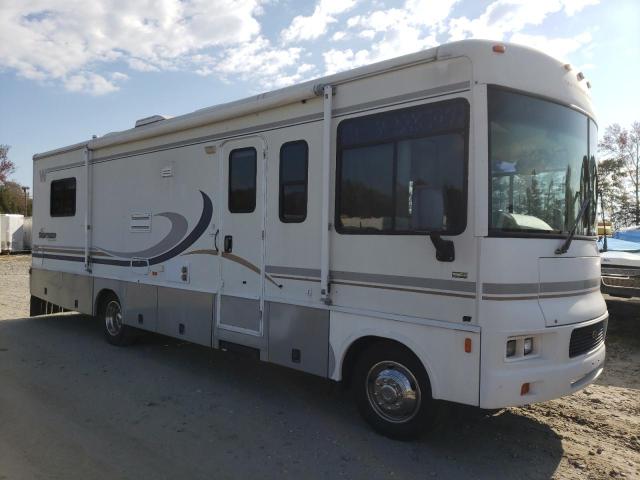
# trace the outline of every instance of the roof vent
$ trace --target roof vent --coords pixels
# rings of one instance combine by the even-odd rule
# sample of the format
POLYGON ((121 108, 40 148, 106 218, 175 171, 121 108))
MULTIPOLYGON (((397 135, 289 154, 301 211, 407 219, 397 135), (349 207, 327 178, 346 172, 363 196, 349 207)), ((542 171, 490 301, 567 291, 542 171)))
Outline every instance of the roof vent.
POLYGON ((138 127, 144 126, 161 121, 167 119, 167 117, 160 115, 154 115, 147 117, 143 118, 136 121, 135 125, 136 129, 138 127))

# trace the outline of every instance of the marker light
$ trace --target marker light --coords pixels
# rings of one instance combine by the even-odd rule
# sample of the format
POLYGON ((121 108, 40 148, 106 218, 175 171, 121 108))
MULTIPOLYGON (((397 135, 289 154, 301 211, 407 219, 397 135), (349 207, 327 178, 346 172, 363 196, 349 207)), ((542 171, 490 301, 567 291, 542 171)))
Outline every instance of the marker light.
POLYGON ((472 342, 471 338, 465 338, 464 347, 465 352, 467 353, 471 353, 472 349, 472 342))
POLYGON ((583 78, 585 78, 583 73, 582 72, 578 72, 578 74, 576 76, 578 81, 581 81, 585 79, 583 78))
POLYGON ((524 354, 525 356, 530 354, 533 350, 533 339, 532 337, 528 337, 524 339, 524 354))
POLYGON ((515 356, 516 350, 516 340, 508 340, 506 346, 506 357, 511 357, 515 356))
POLYGON ((530 385, 527 381, 527 383, 523 383, 521 387, 521 393, 520 391, 521 396, 523 396, 529 393, 530 389, 530 385))
POLYGON ((506 46, 501 44, 497 44, 492 46, 492 51, 496 53, 500 53, 501 54, 506 52, 506 46))
POLYGON ((570 71, 572 68, 571 64, 567 63, 568 64, 564 64, 564 66, 563 66, 566 71, 570 71))

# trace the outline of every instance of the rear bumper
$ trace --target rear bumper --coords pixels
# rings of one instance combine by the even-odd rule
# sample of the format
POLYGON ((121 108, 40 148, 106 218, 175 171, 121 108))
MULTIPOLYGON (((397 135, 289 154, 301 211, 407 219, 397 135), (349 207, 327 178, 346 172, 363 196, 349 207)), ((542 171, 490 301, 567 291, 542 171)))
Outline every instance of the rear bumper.
POLYGON ((506 362, 502 355, 485 364, 481 376, 480 408, 499 408, 523 405, 545 401, 571 394, 585 387, 596 380, 603 371, 606 349, 604 341, 592 350, 573 358, 569 358, 569 348, 571 333, 574 329, 584 327, 607 319, 608 313, 587 322, 559 327, 547 328, 541 335, 543 343, 540 357, 514 362, 506 362), (521 390, 523 383, 529 383, 529 392, 523 395, 521 390))

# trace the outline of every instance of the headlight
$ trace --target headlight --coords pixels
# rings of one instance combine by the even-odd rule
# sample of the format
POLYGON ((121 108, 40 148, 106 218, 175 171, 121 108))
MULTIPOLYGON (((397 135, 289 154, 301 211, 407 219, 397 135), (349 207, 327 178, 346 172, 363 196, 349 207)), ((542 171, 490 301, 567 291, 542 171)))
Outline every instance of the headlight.
POLYGON ((533 339, 532 337, 528 337, 524 339, 524 347, 523 352, 525 356, 530 354, 533 350, 533 339))

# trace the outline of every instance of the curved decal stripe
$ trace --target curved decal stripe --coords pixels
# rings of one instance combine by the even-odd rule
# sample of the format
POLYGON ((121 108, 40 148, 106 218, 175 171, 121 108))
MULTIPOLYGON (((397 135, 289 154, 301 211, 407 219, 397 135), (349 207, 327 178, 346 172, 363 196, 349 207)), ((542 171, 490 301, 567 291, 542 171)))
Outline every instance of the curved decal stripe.
POLYGON ((159 255, 168 250, 182 239, 186 233, 188 228, 188 223, 184 216, 173 212, 165 212, 154 215, 167 218, 171 223, 171 228, 168 234, 159 242, 153 246, 143 250, 135 252, 121 252, 109 250, 104 248, 96 247, 102 251, 121 258, 150 258, 159 255))
MULTIPOLYGON (((254 272, 260 275, 261 271, 258 267, 245 259, 236 255, 229 253, 224 253, 224 251, 221 255, 222 258, 225 258, 233 262, 237 263, 254 272)), ((219 254, 218 250, 208 249, 203 249, 201 250, 196 250, 188 252, 182 255, 196 255, 200 254, 207 255, 218 256, 219 254)), ((280 288, 281 286, 272 279, 271 276, 265 273, 265 278, 276 286, 280 288)))
POLYGON ((213 212, 213 206, 211 200, 204 192, 200 191, 203 201, 203 208, 201 216, 197 224, 190 234, 174 247, 162 254, 149 259, 149 265, 155 265, 166 261, 182 253, 197 241, 206 230, 212 218, 213 212))

